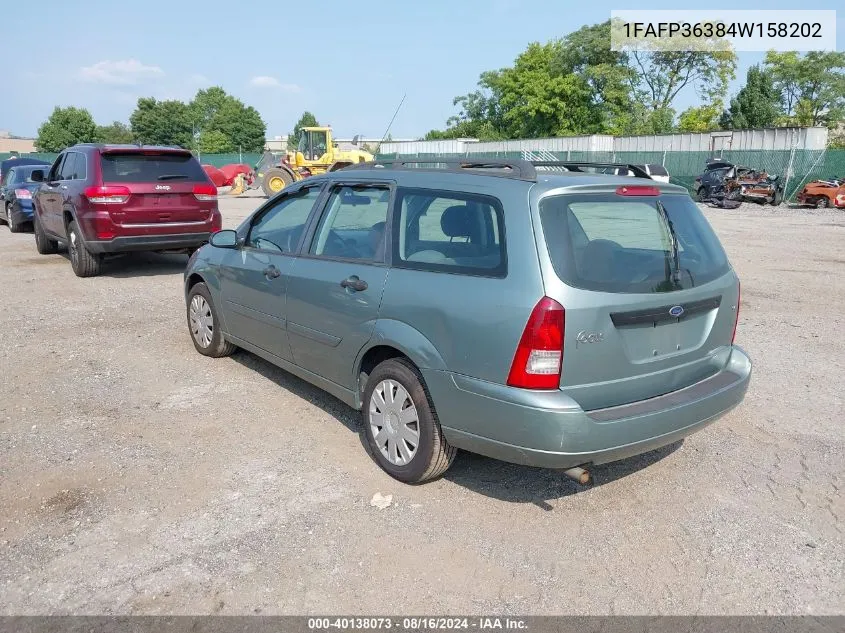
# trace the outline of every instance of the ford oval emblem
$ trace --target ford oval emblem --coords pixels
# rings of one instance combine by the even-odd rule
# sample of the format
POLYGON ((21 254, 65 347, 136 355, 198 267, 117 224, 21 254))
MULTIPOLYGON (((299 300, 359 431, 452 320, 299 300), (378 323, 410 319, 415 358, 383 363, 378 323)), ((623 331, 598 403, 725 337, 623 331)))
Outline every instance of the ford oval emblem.
POLYGON ((683 315, 685 310, 681 305, 677 305, 669 308, 669 313, 672 317, 679 318, 683 315))

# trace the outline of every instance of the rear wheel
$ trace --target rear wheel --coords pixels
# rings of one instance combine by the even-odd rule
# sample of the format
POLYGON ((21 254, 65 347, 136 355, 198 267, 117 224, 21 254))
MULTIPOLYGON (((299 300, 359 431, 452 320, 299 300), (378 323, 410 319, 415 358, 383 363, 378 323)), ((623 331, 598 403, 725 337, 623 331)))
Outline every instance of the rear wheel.
POLYGON ((98 275, 101 269, 102 260, 100 256, 90 253, 83 242, 77 223, 72 220, 68 225, 68 247, 72 268, 75 274, 79 277, 90 277, 98 275))
POLYGON ((829 199, 824 195, 818 197, 815 204, 816 208, 823 209, 829 207, 829 199))
POLYGON ((196 349, 200 354, 211 357, 221 357, 229 355, 237 348, 224 338, 219 324, 220 322, 208 288, 205 283, 197 283, 190 289, 187 300, 187 321, 192 340, 196 349))
POLYGON ((367 378, 362 410, 364 432, 368 447, 377 464, 395 479, 407 483, 421 483, 441 476, 454 461, 456 450, 446 442, 430 396, 417 369, 407 359, 394 358, 380 363, 367 378))
POLYGON ((45 255, 50 254, 54 254, 58 252, 58 242, 54 240, 49 239, 42 228, 37 214, 33 214, 33 229, 37 252, 45 255))
POLYGON ((271 197, 281 191, 287 186, 293 182, 292 176, 286 171, 282 169, 278 169, 274 168, 267 171, 264 175, 262 183, 262 188, 266 196, 271 197))
POLYGON ((12 206, 11 204, 6 204, 6 213, 7 223, 9 227, 10 232, 15 233, 19 233, 23 231, 24 225, 25 224, 14 221, 12 206))

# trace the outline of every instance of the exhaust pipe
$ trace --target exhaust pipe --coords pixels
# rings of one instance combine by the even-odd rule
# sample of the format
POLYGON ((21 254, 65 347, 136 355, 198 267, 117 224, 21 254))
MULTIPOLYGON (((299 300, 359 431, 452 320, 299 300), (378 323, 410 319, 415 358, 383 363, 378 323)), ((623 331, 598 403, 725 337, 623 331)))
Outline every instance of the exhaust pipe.
POLYGON ((588 485, 591 481, 591 474, 583 468, 579 467, 574 467, 563 471, 564 474, 581 485, 588 485))

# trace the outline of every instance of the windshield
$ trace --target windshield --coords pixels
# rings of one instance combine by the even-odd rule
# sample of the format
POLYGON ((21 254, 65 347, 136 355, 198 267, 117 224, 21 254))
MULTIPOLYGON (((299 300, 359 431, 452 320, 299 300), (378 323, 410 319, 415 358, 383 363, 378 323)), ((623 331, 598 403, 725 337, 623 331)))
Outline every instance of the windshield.
POLYGON ((613 194, 549 196, 540 202, 540 216, 549 254, 556 273, 562 281, 576 288, 617 293, 646 293, 667 292, 695 287, 713 280, 729 271, 728 261, 714 233, 698 208, 688 196, 666 195, 659 197, 627 198, 613 194))

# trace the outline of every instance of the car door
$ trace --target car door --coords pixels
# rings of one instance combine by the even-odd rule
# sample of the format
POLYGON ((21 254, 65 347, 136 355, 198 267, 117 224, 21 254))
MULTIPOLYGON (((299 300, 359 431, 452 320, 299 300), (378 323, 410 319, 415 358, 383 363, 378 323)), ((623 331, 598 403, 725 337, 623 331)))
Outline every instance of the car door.
POLYGON ((61 170, 67 154, 66 152, 59 155, 51 167, 37 193, 37 211, 41 225, 46 231, 64 237, 64 229, 62 216, 61 177, 61 170))
POLYGON ((239 248, 227 250, 223 256, 219 270, 222 305, 228 334, 291 362, 291 352, 286 332, 286 297, 289 273, 298 247, 321 191, 320 184, 298 188, 276 197, 256 213, 247 228, 243 243, 239 248))
POLYGON ((327 193, 321 216, 291 269, 287 289, 288 335, 295 364, 348 389, 354 389, 353 364, 358 353, 372 335, 388 271, 385 261, 385 246, 389 233, 388 212, 393 186, 386 183, 352 183, 334 183, 327 193))

